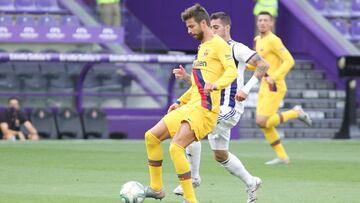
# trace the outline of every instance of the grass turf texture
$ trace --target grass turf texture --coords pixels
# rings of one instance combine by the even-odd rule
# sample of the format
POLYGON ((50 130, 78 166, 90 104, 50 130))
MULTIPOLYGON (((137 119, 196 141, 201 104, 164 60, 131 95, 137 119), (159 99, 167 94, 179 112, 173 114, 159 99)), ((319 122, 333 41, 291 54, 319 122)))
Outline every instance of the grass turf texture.
MULTIPOLYGON (((122 184, 130 180, 136 180, 147 186, 148 182, 148 171, 146 163, 146 153, 143 141, 121 141, 51 141, 29 142, 0 142, 0 202, 9 203, 33 202, 40 203, 61 203, 65 202, 76 203, 80 202, 93 203, 113 203, 120 202, 119 191, 122 184)), ((351 203, 360 202, 360 141, 308 140, 287 140, 283 142, 291 158, 291 165, 264 166, 264 162, 274 158, 274 153, 264 140, 243 140, 232 142, 231 153, 238 155, 250 172, 262 178, 263 184, 258 193, 258 203, 351 203)), ((202 182, 201 187, 196 189, 197 198, 202 203, 225 203, 246 202, 245 188, 240 180, 236 179, 215 162, 206 140, 203 145, 201 172, 202 182)), ((166 195, 163 203, 182 202, 182 198, 172 194, 172 190, 177 186, 177 179, 168 152, 169 142, 165 142, 163 146, 164 152, 164 180, 166 195)), ((160 202, 148 198, 145 203, 160 202)))

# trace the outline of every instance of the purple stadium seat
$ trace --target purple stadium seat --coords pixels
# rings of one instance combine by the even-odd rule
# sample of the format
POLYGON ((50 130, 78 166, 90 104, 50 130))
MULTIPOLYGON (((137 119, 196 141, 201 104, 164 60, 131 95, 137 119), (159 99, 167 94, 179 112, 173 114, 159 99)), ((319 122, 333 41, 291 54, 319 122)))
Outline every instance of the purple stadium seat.
POLYGON ((15 9, 13 0, 0 0, 0 11, 11 11, 15 9))
POLYGON ((35 20, 33 16, 29 16, 25 15, 23 16, 16 16, 16 25, 22 25, 31 26, 35 26, 36 22, 35 24, 35 20))
POLYGON ((325 12, 326 8, 325 4, 325 0, 309 0, 310 4, 312 4, 316 10, 317 10, 321 12, 325 12))
POLYGON ((35 1, 33 0, 15 0, 15 4, 16 10, 27 11, 34 11, 36 10, 35 1))
POLYGON ((40 16, 38 20, 38 25, 43 26, 59 26, 59 22, 56 18, 55 16, 51 15, 42 15, 44 16, 40 16))
POLYGON ((352 0, 352 11, 353 15, 355 15, 360 16, 360 0, 352 0))
POLYGON ((356 20, 352 20, 351 33, 351 35, 352 39, 356 40, 360 40, 360 19, 354 19, 356 20))
POLYGON ((349 27, 349 22, 348 24, 347 20, 343 19, 334 19, 330 21, 332 22, 331 23, 335 28, 336 26, 337 30, 347 38, 349 39, 350 38, 349 27))
POLYGON ((347 9, 344 1, 342 0, 330 0, 329 5, 329 12, 331 16, 350 16, 350 13, 349 9, 347 9))
POLYGON ((61 25, 70 26, 79 26, 80 24, 80 22, 77 16, 62 16, 61 19, 61 25))
POLYGON ((58 3, 57 0, 37 0, 36 4, 38 9, 42 11, 58 11, 59 9, 58 3))
POLYGON ((13 25, 13 21, 12 16, 0 16, 0 26, 9 26, 13 25))

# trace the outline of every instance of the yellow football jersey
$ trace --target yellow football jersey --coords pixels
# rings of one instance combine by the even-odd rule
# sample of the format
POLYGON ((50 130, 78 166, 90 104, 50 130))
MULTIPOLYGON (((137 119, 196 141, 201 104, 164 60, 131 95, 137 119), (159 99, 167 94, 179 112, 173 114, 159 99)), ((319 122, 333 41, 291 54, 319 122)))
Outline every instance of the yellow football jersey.
POLYGON ((267 72, 268 74, 274 81, 279 82, 285 80, 285 77, 294 64, 294 60, 292 56, 282 42, 281 39, 271 32, 264 37, 257 36, 255 39, 255 48, 257 53, 266 60, 269 64, 269 68, 267 72))
POLYGON ((209 110, 218 113, 220 106, 221 90, 231 84, 237 78, 237 71, 235 63, 231 53, 231 49, 227 43, 227 42, 217 35, 215 35, 212 39, 203 43, 199 47, 196 58, 193 63, 192 72, 192 85, 178 100, 181 104, 196 105, 200 105, 209 110), (203 89, 206 83, 211 83, 216 85, 218 89, 211 92, 210 96, 204 95, 203 89))

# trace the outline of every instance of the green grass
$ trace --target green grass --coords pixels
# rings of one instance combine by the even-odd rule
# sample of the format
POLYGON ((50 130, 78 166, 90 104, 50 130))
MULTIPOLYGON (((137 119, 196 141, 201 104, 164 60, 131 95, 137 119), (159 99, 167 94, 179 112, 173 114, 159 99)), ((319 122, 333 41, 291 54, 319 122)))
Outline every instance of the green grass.
MULTIPOLYGON (((76 203, 80 202, 89 203, 120 203, 118 192, 124 182, 131 180, 136 180, 146 185, 148 184, 148 176, 145 147, 143 141, 112 141, 51 141, 29 142, 0 142, 0 203, 11 203, 61 203, 65 202, 76 203)), ((244 140, 232 142, 230 151, 239 156, 249 171, 263 179, 263 185, 258 194, 258 203, 351 203, 360 202, 360 141, 308 140, 285 140, 284 144, 291 158, 291 164, 287 166, 265 166, 264 162, 274 157, 274 153, 264 140, 244 140)), ((202 186, 195 190, 200 203, 226 203, 245 202, 246 196, 245 189, 241 181, 236 179, 215 162, 206 140, 203 144, 203 149, 201 170, 202 186)), ((182 202, 181 198, 173 195, 171 191, 177 184, 177 179, 167 149, 170 142, 165 142, 164 147, 164 182, 167 193, 163 203, 182 202)), ((148 199, 144 202, 150 203, 158 201, 148 199)))

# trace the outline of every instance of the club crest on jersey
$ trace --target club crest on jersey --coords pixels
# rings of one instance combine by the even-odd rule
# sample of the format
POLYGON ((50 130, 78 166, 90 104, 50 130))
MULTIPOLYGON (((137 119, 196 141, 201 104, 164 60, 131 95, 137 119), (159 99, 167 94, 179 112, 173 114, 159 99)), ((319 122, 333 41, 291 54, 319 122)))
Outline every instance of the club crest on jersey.
POLYGON ((203 57, 205 57, 209 54, 210 50, 208 49, 207 48, 204 52, 203 57))

